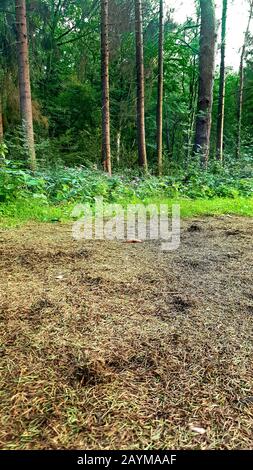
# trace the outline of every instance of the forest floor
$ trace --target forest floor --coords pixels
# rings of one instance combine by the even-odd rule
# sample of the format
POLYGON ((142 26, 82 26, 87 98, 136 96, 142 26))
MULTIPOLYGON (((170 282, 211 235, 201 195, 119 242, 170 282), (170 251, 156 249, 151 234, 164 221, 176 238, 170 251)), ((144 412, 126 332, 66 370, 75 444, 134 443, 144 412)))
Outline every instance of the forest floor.
POLYGON ((161 252, 158 242, 149 241, 135 245, 112 241, 73 241, 70 224, 29 224, 17 229, 0 230, 1 275, 0 282, 1 360, 1 447, 5 449, 205 449, 252 449, 253 409, 253 371, 252 364, 253 342, 253 270, 252 255, 253 219, 223 216, 184 220, 181 247, 175 252, 161 252))

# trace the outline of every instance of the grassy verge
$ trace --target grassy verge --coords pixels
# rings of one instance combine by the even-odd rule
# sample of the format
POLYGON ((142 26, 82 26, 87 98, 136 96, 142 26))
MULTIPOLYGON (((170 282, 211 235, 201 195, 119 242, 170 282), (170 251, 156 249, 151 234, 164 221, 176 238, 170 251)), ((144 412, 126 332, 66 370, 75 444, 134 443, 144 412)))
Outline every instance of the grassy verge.
MULTIPOLYGON (((253 198, 228 198, 200 199, 160 199, 150 198, 143 201, 135 200, 129 200, 119 201, 122 205, 142 203, 146 205, 153 204, 168 204, 169 209, 174 204, 180 204, 182 218, 201 216, 207 216, 224 215, 226 214, 253 217, 253 198)), ((74 203, 54 205, 46 205, 42 204, 37 201, 25 200, 21 200, 14 202, 0 205, 0 227, 6 227, 19 226, 29 221, 44 222, 58 222, 56 221, 67 222, 72 220, 71 215, 72 211, 75 206, 74 203)))

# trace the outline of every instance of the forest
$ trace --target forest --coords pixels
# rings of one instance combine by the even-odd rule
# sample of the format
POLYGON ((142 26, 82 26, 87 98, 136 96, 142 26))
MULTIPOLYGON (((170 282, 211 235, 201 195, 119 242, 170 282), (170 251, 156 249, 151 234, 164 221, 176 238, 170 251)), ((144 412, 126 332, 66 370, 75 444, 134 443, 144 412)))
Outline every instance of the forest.
MULTIPOLYGON (((100 6, 100 1, 28 1, 21 4, 2 0, 0 29, 1 41, 1 95, 0 120, 1 156, 0 191, 3 217, 15 216, 16 203, 23 205, 27 217, 50 218, 55 211, 60 217, 69 217, 71 202, 91 200, 100 193, 108 200, 165 197, 170 198, 203 199, 249 197, 252 193, 252 126, 253 104, 251 93, 252 79, 251 2, 244 4, 247 25, 239 52, 240 64, 238 71, 226 64, 226 33, 230 2, 224 2, 221 19, 211 2, 196 2, 195 16, 178 25, 173 19, 173 10, 168 3, 149 0, 137 5, 132 1, 110 1, 100 6), (135 186, 135 178, 140 178, 140 185, 135 186)), ((240 205, 239 211, 248 213, 253 210, 249 200, 240 205)), ((214 211, 214 204, 210 201, 203 205, 203 210, 214 211)), ((239 208, 234 204, 235 214, 239 208)))
POLYGON ((2 338, 0 348, 2 402, 0 444, 4 450, 64 449, 113 450, 124 449, 147 450, 161 449, 230 450, 252 448, 252 402, 253 303, 252 288, 253 144, 253 0, 40 0, 0 0, 0 321, 2 338), (179 249, 162 252, 159 238, 146 240, 138 231, 128 239, 73 239, 73 228, 84 206, 95 216, 97 198, 102 198, 114 216, 119 207, 145 207, 151 219, 151 207, 163 207, 171 217, 174 206, 180 207, 181 225, 179 249))

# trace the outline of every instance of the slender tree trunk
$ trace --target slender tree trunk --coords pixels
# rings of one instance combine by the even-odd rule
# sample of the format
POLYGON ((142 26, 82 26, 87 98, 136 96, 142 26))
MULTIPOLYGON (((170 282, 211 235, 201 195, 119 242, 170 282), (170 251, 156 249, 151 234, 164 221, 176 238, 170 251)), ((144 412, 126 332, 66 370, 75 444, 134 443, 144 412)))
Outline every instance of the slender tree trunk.
POLYGON ((248 22, 246 30, 244 39, 244 43, 242 49, 240 61, 239 76, 239 83, 238 106, 238 112, 237 125, 236 148, 236 157, 240 159, 241 151, 242 118, 243 104, 244 82, 244 62, 246 50, 248 36, 250 28, 250 24, 252 19, 253 13, 253 1, 250 0, 250 9, 248 22))
POLYGON ((0 144, 3 139, 4 135, 3 124, 3 119, 2 102, 2 98, 0 93, 0 144))
POLYGON ((225 64, 226 42, 226 32, 227 14, 228 0, 223 0, 222 24, 221 41, 221 59, 220 68, 219 89, 218 108, 217 129, 217 133, 216 156, 218 161, 223 162, 223 157, 224 135, 224 130, 225 94, 225 64))
POLYGON ((187 157, 186 161, 187 165, 189 163, 193 148, 194 129, 194 125, 196 116, 197 96, 198 88, 198 83, 196 69, 196 57, 194 57, 193 59, 192 68, 193 66, 193 71, 190 85, 189 108, 189 120, 187 136, 187 157))
POLYGON ((17 42, 19 73, 20 106, 21 115, 24 131, 27 146, 30 166, 33 171, 36 169, 36 160, 33 125, 31 90, 30 80, 29 57, 27 29, 26 12, 26 4, 25 0, 15 0, 16 12, 17 42))
POLYGON ((213 0, 200 0, 201 14, 200 50, 199 65, 199 85, 198 106, 198 110, 196 122, 195 148, 195 152, 201 156, 202 165, 207 169, 210 147, 210 140, 212 113, 213 97, 214 70, 215 62, 215 45, 216 39, 215 16, 215 12, 213 0))
POLYGON ((108 0, 101 0, 101 62, 102 84, 102 159, 105 171, 110 175, 112 174, 111 164, 110 131, 110 99, 109 92, 110 94, 109 83, 109 33, 108 28, 109 8, 109 4, 108 0))
POLYGON ((163 171, 163 71, 164 65, 163 61, 164 35, 164 15, 163 0, 160 0, 160 5, 159 28, 159 40, 158 63, 158 86, 157 109, 157 149, 158 171, 160 177, 163 171))
POLYGON ((117 147, 116 156, 117 163, 119 166, 120 162, 120 158, 121 144, 121 128, 120 128, 117 133, 116 140, 116 149, 117 147))
POLYGON ((138 149, 139 165, 147 172, 147 160, 146 147, 145 124, 145 96, 144 73, 144 64, 143 41, 143 33, 142 10, 142 0, 135 0, 135 17, 136 39, 136 59, 137 81, 137 131, 138 149))
POLYGON ((170 134, 169 123, 169 119, 168 106, 166 106, 166 145, 168 154, 170 154, 170 134))

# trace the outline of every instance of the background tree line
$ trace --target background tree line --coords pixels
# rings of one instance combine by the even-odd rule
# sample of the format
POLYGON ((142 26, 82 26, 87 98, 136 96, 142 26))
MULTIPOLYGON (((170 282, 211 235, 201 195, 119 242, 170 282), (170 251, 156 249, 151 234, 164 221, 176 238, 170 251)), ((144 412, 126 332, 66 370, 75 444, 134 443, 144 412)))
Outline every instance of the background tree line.
POLYGON ((179 25, 174 22, 173 13, 162 0, 1 0, 0 11, 0 84, 0 139, 8 144, 10 158, 22 161, 34 170, 38 163, 50 165, 60 161, 69 166, 81 165, 102 166, 110 174, 113 169, 141 167, 146 172, 148 168, 158 174, 167 173, 176 168, 184 168, 193 163, 208 167, 209 161, 228 162, 250 152, 252 147, 253 87, 252 40, 250 30, 253 8, 253 1, 249 0, 247 28, 241 50, 240 71, 235 71, 226 65, 226 44, 227 14, 231 0, 223 0, 222 18, 217 18, 213 0, 196 0, 196 16, 179 25), (215 68, 217 46, 221 63, 215 68), (221 37, 217 29, 221 21, 221 37))

